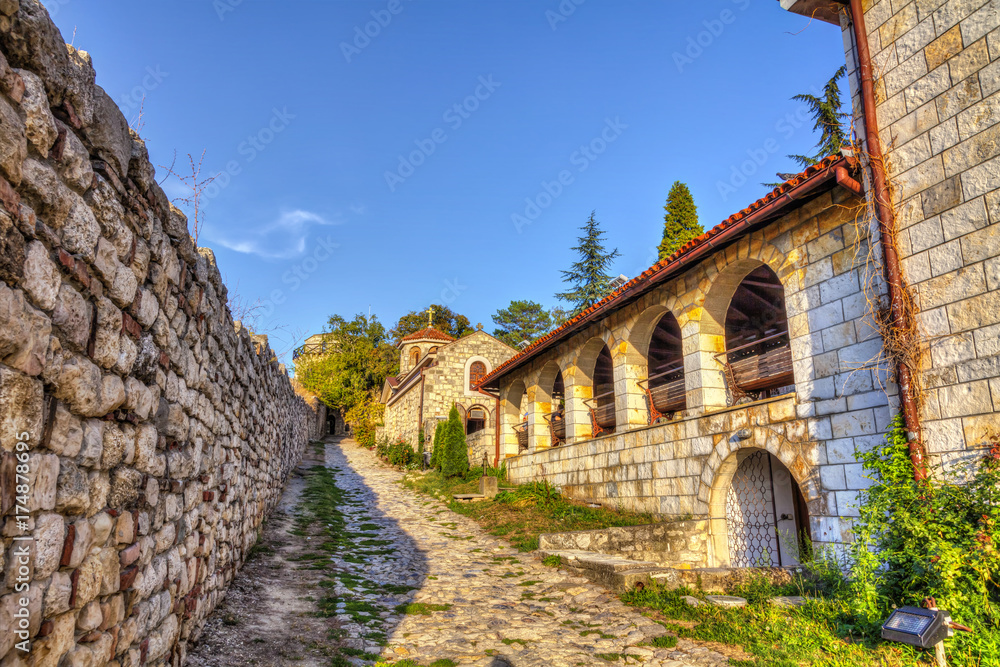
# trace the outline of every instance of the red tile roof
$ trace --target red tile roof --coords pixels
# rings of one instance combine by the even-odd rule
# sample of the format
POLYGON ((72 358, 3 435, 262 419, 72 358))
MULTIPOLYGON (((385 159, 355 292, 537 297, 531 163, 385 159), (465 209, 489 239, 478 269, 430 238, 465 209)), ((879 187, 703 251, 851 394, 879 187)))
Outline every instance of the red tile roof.
POLYGON ((432 327, 428 327, 421 330, 403 337, 400 339, 400 343, 407 341, 426 339, 439 340, 447 342, 451 342, 455 340, 453 337, 432 327))
MULTIPOLYGON (((848 160, 840 155, 832 155, 791 178, 758 200, 687 243, 672 254, 657 263, 601 300, 565 322, 559 327, 539 339, 483 377, 477 386, 482 387, 520 364, 542 348, 553 344, 566 335, 571 328, 594 317, 598 311, 603 311, 625 294, 657 274, 662 281, 673 274, 663 270, 678 268, 684 265, 696 249, 713 240, 727 230, 744 221, 757 211, 787 195, 809 181, 823 177, 830 177, 836 168, 846 165, 848 160)), ((785 198, 791 203, 797 199, 789 195, 785 198)))

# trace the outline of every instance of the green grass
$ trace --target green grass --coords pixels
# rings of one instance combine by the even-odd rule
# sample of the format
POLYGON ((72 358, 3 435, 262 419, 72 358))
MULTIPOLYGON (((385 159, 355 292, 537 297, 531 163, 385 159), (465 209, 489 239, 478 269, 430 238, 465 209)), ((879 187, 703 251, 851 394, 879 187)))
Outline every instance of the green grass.
POLYGON ((509 646, 509 645, 518 644, 523 647, 527 647, 527 640, 508 638, 502 638, 502 643, 509 646))
POLYGON ((451 608, 451 604, 410 603, 399 605, 394 610, 401 615, 415 615, 430 616, 433 612, 440 611, 446 611, 451 608))
MULTIPOLYGON (((489 534, 505 538, 521 552, 537 550, 539 535, 543 533, 637 525, 654 522, 652 515, 623 513, 604 508, 591 508, 582 503, 568 500, 543 485, 530 484, 517 487, 512 491, 500 492, 494 500, 471 502, 449 502, 448 509, 477 521, 489 534)), ((478 480, 467 482, 460 478, 446 478, 436 471, 420 475, 409 475, 402 480, 405 486, 421 493, 449 497, 455 494, 472 493, 478 491, 478 480)), ((441 526, 455 526, 443 522, 441 526)))
MULTIPOLYGON (((798 667, 802 665, 821 667, 914 667, 931 664, 923 653, 905 645, 870 640, 852 633, 848 611, 841 602, 823 598, 819 593, 810 593, 814 597, 802 607, 779 607, 770 603, 768 599, 774 595, 788 594, 787 590, 777 589, 764 596, 765 585, 754 584, 759 594, 744 608, 725 608, 707 604, 696 607, 688 606, 681 597, 687 595, 698 596, 698 592, 683 588, 671 590, 655 585, 642 590, 625 593, 621 597, 626 604, 654 611, 657 618, 695 622, 693 627, 669 624, 671 631, 684 638, 726 644, 739 647, 749 655, 749 659, 733 662, 741 667, 798 667)), ((669 648, 676 644, 676 637, 662 637, 655 640, 670 643, 669 648)), ((981 667, 975 663, 951 662, 948 664, 981 667)), ((748 593, 745 584, 738 592, 748 593)))

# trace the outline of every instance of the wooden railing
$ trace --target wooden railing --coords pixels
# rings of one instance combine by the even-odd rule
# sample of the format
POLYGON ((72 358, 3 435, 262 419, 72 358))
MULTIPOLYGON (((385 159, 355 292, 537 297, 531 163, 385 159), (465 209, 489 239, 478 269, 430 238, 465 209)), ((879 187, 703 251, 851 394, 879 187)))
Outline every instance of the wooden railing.
POLYGON ((566 440, 566 426, 564 412, 560 410, 542 416, 549 425, 552 446, 557 446, 566 440))
POLYGON ((648 410, 648 423, 653 424, 662 419, 669 419, 674 413, 684 410, 686 406, 686 394, 683 370, 683 366, 675 366, 637 382, 645 392, 648 410), (660 380, 655 386, 650 386, 655 380, 660 380))
POLYGON ((528 423, 526 419, 524 421, 512 427, 515 432, 518 445, 518 452, 525 451, 528 449, 528 423))
POLYGON ((614 389, 583 400, 589 409, 592 423, 592 432, 591 437, 596 437, 601 433, 614 431, 616 424, 616 420, 614 394, 614 389), (608 398, 612 399, 607 402, 608 398))
POLYGON ((768 390, 794 384, 794 378, 791 351, 787 332, 781 332, 736 347, 715 355, 717 361, 721 357, 726 357, 726 361, 722 362, 727 383, 730 389, 732 405, 742 398, 759 399, 768 390), (782 338, 786 339, 785 343, 760 352, 743 356, 730 360, 736 353, 782 338))

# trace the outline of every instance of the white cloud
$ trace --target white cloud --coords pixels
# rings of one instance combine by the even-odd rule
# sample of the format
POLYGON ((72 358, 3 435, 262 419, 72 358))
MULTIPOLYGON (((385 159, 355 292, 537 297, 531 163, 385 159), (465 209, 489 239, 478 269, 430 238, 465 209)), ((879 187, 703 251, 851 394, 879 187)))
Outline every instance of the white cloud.
POLYGON ((354 213, 358 215, 364 215, 367 211, 367 206, 362 203, 359 203, 350 205, 350 210, 354 213))
POLYGON ((212 240, 231 250, 242 253, 251 254, 270 259, 290 259, 305 253, 310 227, 338 224, 327 220, 318 214, 302 210, 294 210, 281 213, 277 219, 259 228, 247 230, 236 237, 213 230, 212 240))

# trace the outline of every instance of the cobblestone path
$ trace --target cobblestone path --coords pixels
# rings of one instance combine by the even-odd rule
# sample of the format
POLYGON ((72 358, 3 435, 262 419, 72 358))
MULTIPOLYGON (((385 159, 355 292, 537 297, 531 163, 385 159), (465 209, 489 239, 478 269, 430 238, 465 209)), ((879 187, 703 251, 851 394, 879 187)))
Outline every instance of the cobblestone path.
POLYGON ((411 660, 423 666, 445 658, 458 664, 503 667, 642 664, 646 667, 716 666, 729 664, 725 656, 683 639, 673 649, 656 648, 647 644, 667 630, 620 602, 614 595, 580 577, 544 565, 533 554, 521 554, 504 542, 483 532, 473 521, 450 511, 441 503, 399 485, 402 474, 381 464, 370 452, 347 440, 327 445, 326 462, 349 500, 341 506, 347 531, 363 531, 380 536, 378 540, 358 540, 359 550, 346 549, 333 557, 335 566, 344 573, 335 588, 337 615, 349 646, 394 661, 411 660), (365 552, 365 542, 378 547, 365 552), (385 639, 385 647, 374 642, 385 639))

